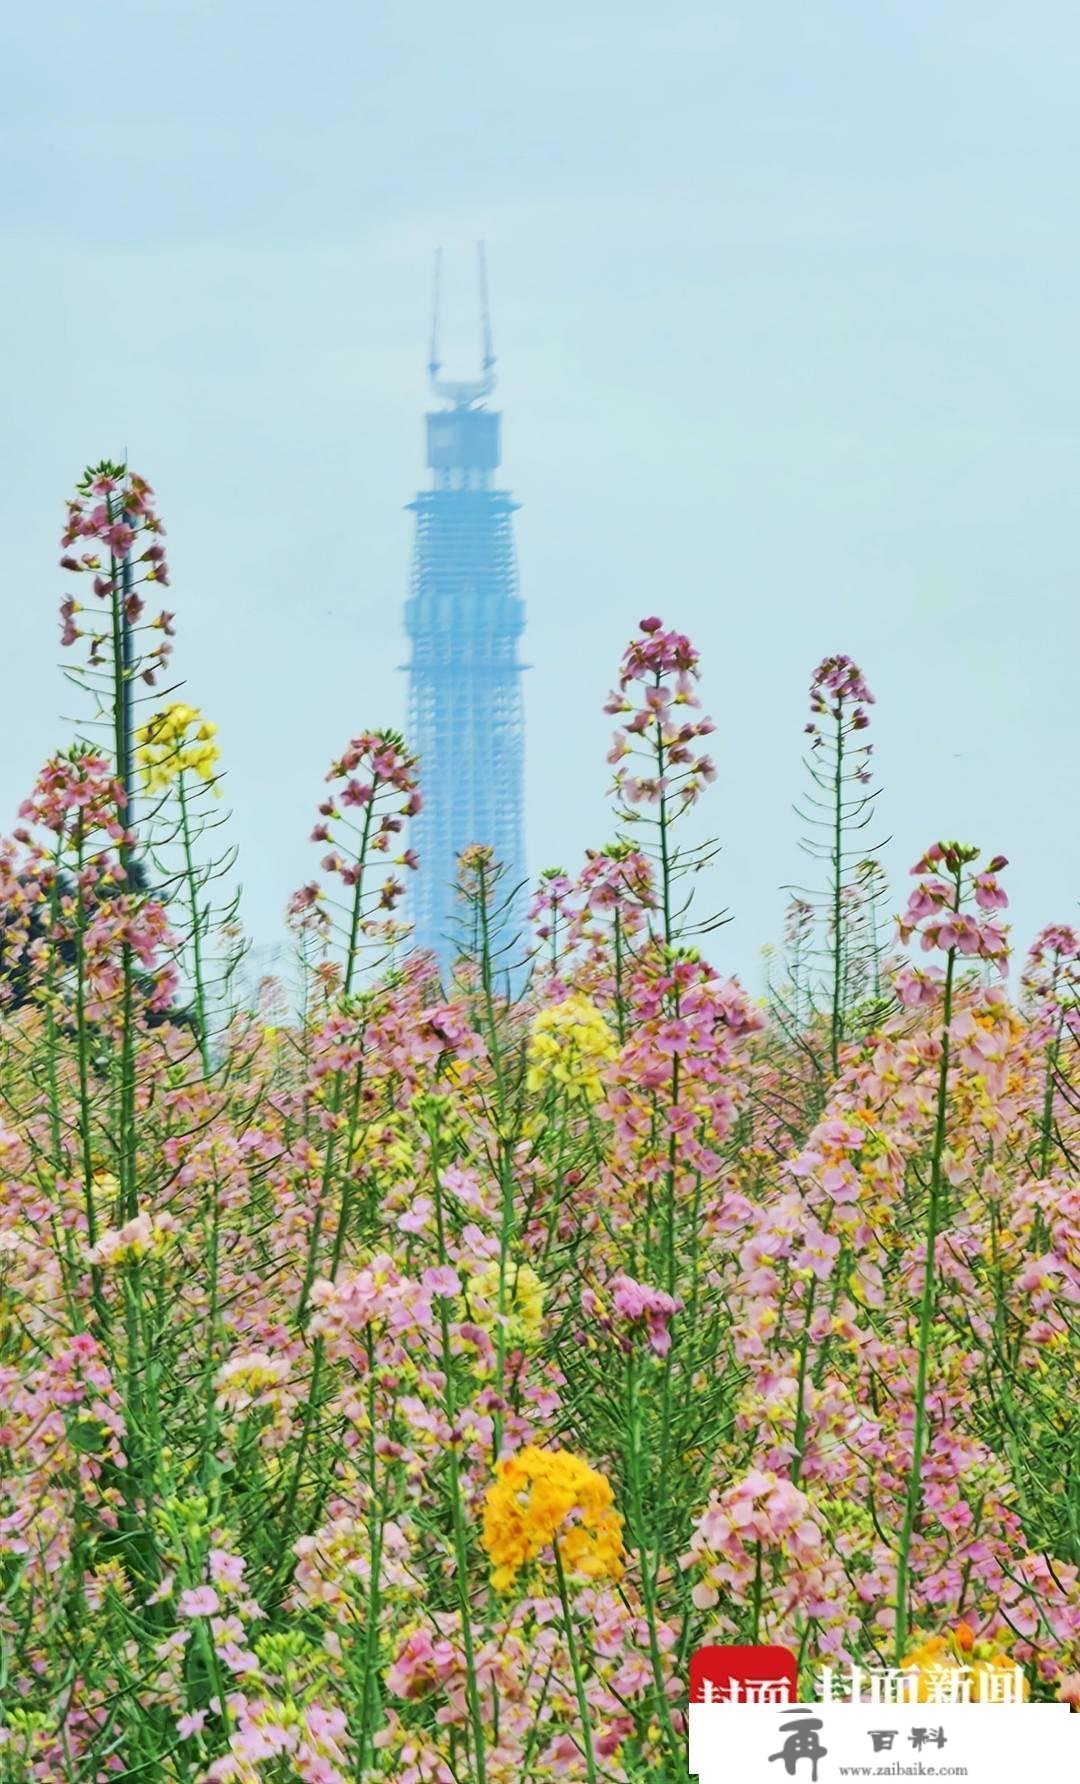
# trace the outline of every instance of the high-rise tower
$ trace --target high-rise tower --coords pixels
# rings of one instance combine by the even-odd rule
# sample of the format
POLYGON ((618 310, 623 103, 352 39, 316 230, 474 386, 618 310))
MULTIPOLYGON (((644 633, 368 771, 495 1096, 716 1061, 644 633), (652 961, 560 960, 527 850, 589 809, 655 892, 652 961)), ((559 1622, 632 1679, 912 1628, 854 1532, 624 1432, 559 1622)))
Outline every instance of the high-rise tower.
POLYGON ((511 525, 516 503, 493 483, 500 460, 500 415, 484 405, 496 384, 482 247, 479 254, 483 347, 481 377, 467 383, 443 380, 438 348, 439 268, 437 260, 429 376, 434 394, 444 406, 426 416, 427 459, 432 485, 409 505, 416 515, 415 552, 405 625, 411 641, 409 672, 409 740, 419 757, 423 809, 412 822, 410 840, 421 863, 413 887, 412 913, 415 944, 436 954, 445 967, 454 957, 457 856, 471 843, 487 844, 505 869, 504 896, 524 878, 523 772, 524 727, 518 640, 525 626, 511 525))

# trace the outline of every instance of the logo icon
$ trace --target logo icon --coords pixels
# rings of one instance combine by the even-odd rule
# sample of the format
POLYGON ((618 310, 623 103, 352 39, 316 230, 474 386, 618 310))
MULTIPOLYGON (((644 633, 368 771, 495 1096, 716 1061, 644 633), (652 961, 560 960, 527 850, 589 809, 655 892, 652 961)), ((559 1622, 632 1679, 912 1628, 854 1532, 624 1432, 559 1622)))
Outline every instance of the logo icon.
POLYGON ((731 1703, 783 1704, 795 1702, 797 1697, 797 1666, 794 1654, 785 1647, 772 1645, 718 1646, 702 1647, 690 1657, 690 1704, 731 1703))

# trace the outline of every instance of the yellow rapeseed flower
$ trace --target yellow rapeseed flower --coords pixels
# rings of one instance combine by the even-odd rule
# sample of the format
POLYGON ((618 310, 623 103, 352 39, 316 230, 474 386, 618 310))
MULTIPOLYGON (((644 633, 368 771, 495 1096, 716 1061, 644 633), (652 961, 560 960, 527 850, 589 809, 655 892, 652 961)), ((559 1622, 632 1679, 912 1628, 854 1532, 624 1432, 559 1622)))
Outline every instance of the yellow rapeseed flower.
POLYGON ((163 792, 185 771, 193 772, 208 783, 214 779, 221 751, 213 741, 217 727, 196 709, 182 702, 174 702, 150 718, 136 735, 136 759, 142 770, 146 789, 150 793, 163 792))
POLYGON ((287 1358, 260 1350, 237 1352, 220 1367, 215 1377, 216 1403, 219 1410, 246 1413, 255 1403, 271 1404, 285 1394, 291 1366, 287 1358))
POLYGON ((584 995, 574 994, 540 1011, 533 1021, 528 1044, 528 1090, 534 1093, 556 1084, 591 1103, 599 1102, 604 1094, 602 1079, 603 1068, 617 1056, 616 1039, 599 1009, 584 995))
POLYGON ((567 1451, 542 1449, 531 1445, 498 1462, 494 1480, 485 1497, 482 1541, 493 1567, 492 1583, 497 1591, 512 1588, 519 1571, 556 1544, 566 1572, 592 1580, 619 1579, 623 1569, 622 1519, 614 1508, 614 1496, 607 1478, 567 1451))
POLYGON ((961 1621, 953 1631, 928 1637, 920 1645, 909 1651, 904 1660, 904 1670, 917 1670, 919 1677, 917 1689, 918 1702, 941 1701, 943 1680, 953 1671, 966 1671, 972 1701, 1011 1701, 1011 1688, 1017 1683, 1022 1701, 1027 1701, 1029 1694, 1027 1680, 1004 1649, 989 1642, 976 1640, 969 1625, 961 1621))
POLYGON ((115 1175, 102 1165, 93 1169, 92 1180, 96 1194, 101 1198, 111 1198, 115 1200, 119 1195, 119 1182, 115 1175))
MULTIPOLYGON (((507 1336, 511 1343, 529 1345, 538 1339, 543 1329, 544 1295, 542 1282, 529 1264, 508 1262, 505 1275, 504 1313, 507 1336)), ((500 1268, 498 1261, 490 1261, 467 1276, 467 1292, 471 1313, 476 1324, 489 1330, 495 1323, 498 1313, 500 1268)))

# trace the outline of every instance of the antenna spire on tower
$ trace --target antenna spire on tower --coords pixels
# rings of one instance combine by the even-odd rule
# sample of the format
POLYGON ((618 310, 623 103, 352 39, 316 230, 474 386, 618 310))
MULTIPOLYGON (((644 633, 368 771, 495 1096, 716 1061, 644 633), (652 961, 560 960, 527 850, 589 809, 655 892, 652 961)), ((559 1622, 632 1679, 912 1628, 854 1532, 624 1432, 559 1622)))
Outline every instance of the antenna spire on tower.
POLYGON ((457 408, 467 408, 491 394, 495 387, 495 365, 488 300, 485 250, 482 242, 478 247, 478 262, 483 353, 480 377, 471 380, 451 381, 439 377, 442 368, 439 356, 438 334, 440 315, 441 249, 436 252, 432 331, 428 369, 431 385, 435 395, 450 402, 457 408))
POLYGON ((483 348, 482 367, 485 374, 489 373, 496 363, 494 355, 489 303, 485 243, 481 241, 478 245, 478 268, 483 348))
POLYGON ((442 248, 436 248, 434 270, 431 337, 428 369, 430 378, 434 381, 440 368, 438 348, 442 248))

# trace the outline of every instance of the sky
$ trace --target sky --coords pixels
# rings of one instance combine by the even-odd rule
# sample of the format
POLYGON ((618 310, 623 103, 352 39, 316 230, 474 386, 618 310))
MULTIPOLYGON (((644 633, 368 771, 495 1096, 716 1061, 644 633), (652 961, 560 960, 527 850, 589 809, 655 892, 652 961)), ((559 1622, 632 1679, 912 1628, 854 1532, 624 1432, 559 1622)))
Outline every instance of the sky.
POLYGON ((648 612, 693 636, 719 774, 700 816, 722 849, 701 900, 733 914, 710 948, 719 967, 759 983, 761 945, 779 938, 787 884, 805 875, 795 814, 809 675, 825 653, 852 654, 876 694, 872 734, 895 909, 916 856, 940 834, 1006 854, 1017 946, 1049 920, 1073 921, 1080 892, 1075 671, 1080 641, 1080 358, 1076 351, 1080 194, 1080 14, 1069 0, 733 0, 695 4, 364 4, 362 0, 110 0, 106 12, 57 0, 5 13, 0 187, 4 597, 0 825, 5 828, 79 702, 60 677, 58 536, 66 498, 86 463, 122 455, 154 485, 167 528, 184 694, 219 723, 250 932, 261 945, 279 940, 284 901, 318 863, 308 836, 328 763, 361 728, 404 723, 410 498, 424 483, 422 434, 433 251, 444 247, 445 375, 469 375, 477 361, 473 244, 487 241, 507 485, 514 492, 526 633, 528 866, 570 869, 611 836, 604 702, 626 640, 648 612))

